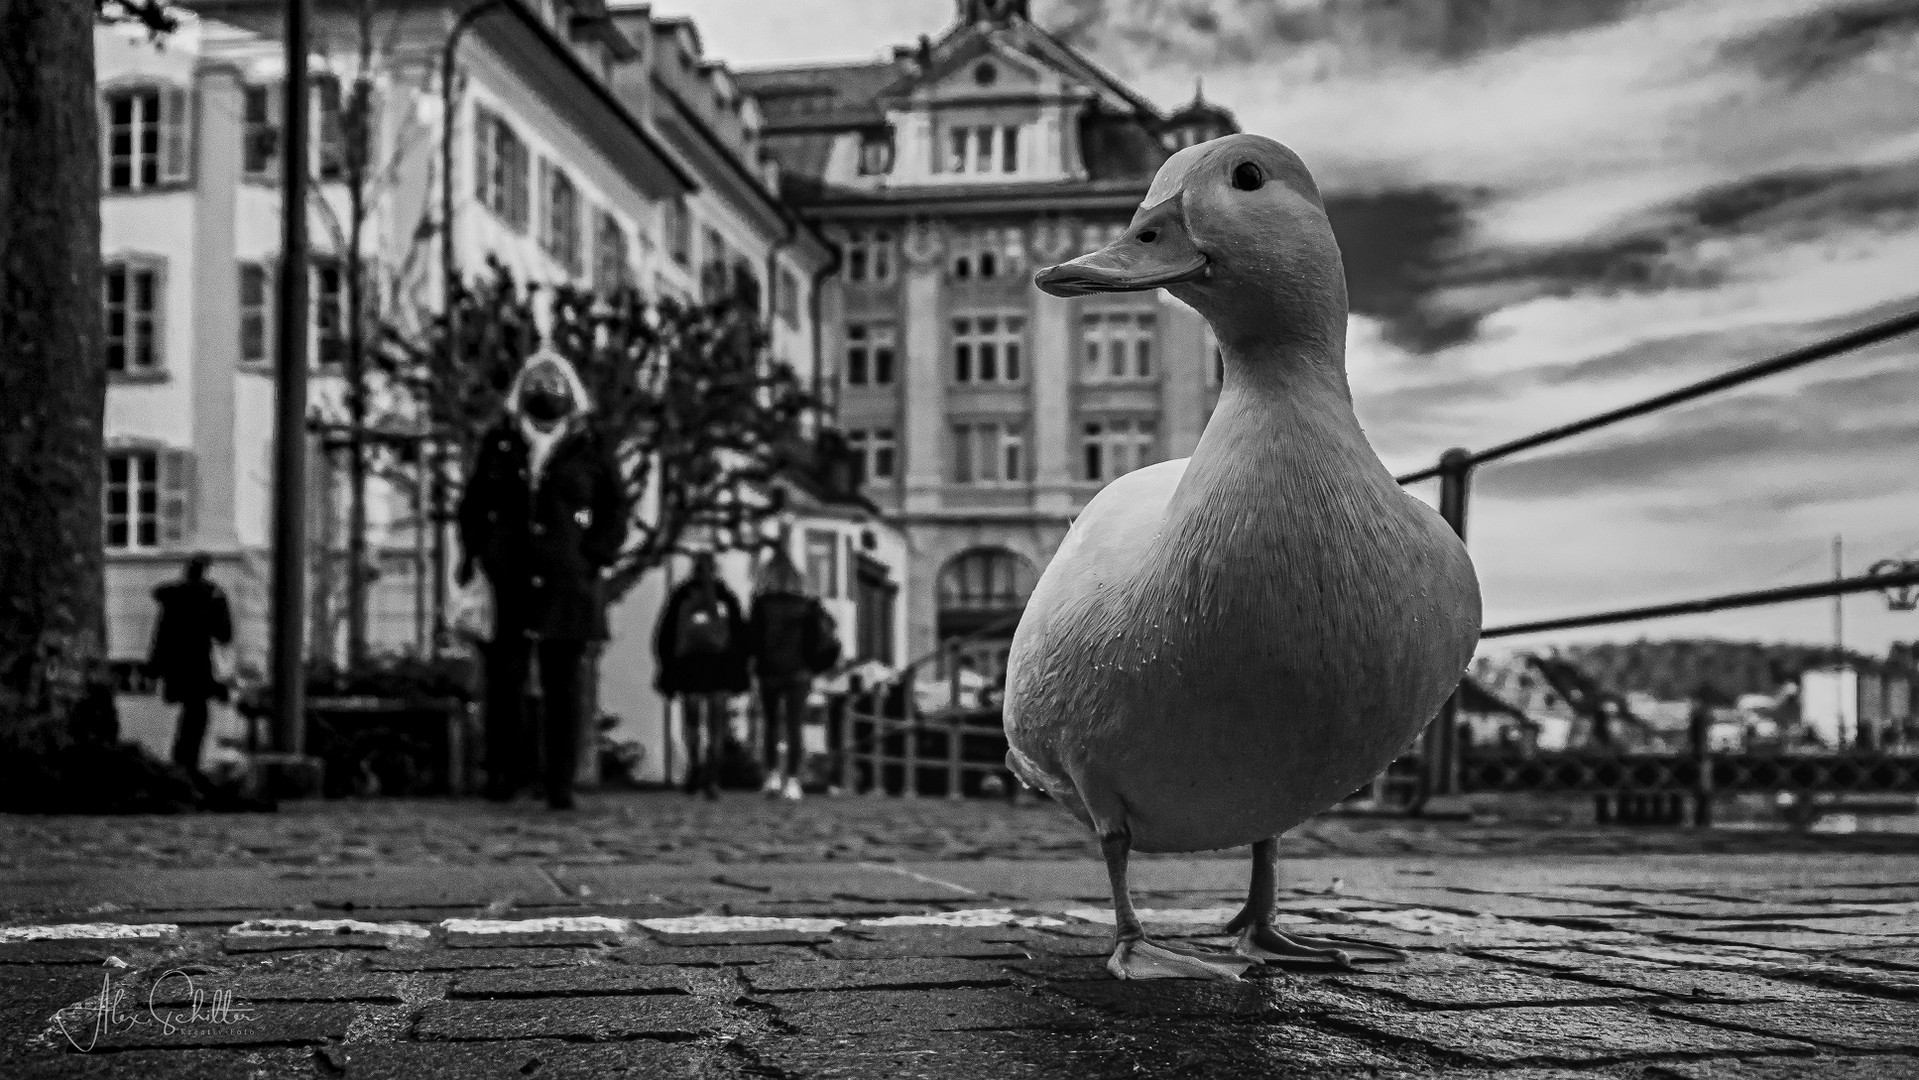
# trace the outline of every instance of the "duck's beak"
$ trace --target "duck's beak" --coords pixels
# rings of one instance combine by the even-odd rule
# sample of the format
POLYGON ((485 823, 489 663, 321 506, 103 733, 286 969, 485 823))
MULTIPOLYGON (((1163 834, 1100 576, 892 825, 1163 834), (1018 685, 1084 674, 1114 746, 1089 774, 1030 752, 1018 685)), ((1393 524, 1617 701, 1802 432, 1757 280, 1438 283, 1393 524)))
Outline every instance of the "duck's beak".
POLYGON ((1040 270, 1035 276, 1036 286, 1053 296, 1068 297, 1093 293, 1141 291, 1198 279, 1206 274, 1209 260, 1195 247, 1183 216, 1182 192, 1142 212, 1122 236, 1101 249, 1068 262, 1040 270))

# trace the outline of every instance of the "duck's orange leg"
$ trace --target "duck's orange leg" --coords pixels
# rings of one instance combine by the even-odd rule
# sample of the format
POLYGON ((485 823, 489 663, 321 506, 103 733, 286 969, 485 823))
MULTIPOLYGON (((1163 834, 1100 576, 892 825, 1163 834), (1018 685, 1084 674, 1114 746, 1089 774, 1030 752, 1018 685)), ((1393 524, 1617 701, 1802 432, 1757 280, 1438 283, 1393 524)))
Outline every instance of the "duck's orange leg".
POLYGON ((1120 831, 1102 834, 1101 845, 1108 867, 1115 904, 1115 948, 1107 964, 1108 970, 1121 979, 1196 978, 1237 981, 1241 973, 1256 960, 1231 953, 1159 943, 1147 938, 1133 906, 1127 881, 1127 866, 1131 839, 1126 832, 1120 831))
POLYGON ((1235 951, 1240 955, 1256 962, 1309 960, 1327 962, 1350 969, 1359 961, 1387 962, 1402 961, 1409 957, 1405 952, 1391 947, 1363 945, 1336 940, 1282 933, 1273 926, 1277 911, 1279 846, 1277 837, 1254 843, 1252 877, 1247 904, 1237 916, 1226 925, 1226 932, 1241 935, 1235 951))

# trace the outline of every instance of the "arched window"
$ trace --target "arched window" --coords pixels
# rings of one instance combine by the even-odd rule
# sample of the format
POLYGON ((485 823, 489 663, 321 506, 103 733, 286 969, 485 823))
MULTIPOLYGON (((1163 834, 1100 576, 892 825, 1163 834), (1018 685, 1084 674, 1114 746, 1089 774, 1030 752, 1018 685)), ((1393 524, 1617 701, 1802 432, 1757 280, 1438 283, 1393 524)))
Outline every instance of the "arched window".
POLYGON ((939 632, 942 637, 973 633, 1001 623, 1004 635, 1010 637, 1013 629, 1011 622, 1021 611, 1037 581, 1037 573, 1031 562, 1014 552, 1000 548, 976 548, 954 556, 941 570, 938 581, 939 632))

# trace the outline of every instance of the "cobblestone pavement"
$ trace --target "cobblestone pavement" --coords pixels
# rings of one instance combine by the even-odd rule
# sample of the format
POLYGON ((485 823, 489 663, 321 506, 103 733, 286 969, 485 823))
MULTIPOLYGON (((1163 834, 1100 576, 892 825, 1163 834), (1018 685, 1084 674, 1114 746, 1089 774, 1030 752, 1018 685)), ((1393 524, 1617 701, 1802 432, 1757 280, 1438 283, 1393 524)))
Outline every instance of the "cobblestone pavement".
MULTIPOLYGON (((1023 1078, 1222 1077, 1674 1078, 1919 1077, 1919 851, 1910 839, 1321 820, 1304 831, 1283 871, 1285 929, 1402 946, 1411 960, 1349 972, 1321 965, 1258 969, 1242 983, 1116 982, 1104 970, 1112 919, 1103 868, 1057 807, 860 799, 781 804, 740 797, 714 806, 661 796, 597 798, 573 817, 455 803, 321 804, 247 818, 0 819, 0 1077, 405 1077, 1023 1078)), ((1208 941, 1243 899, 1247 864, 1237 857, 1147 859, 1135 867, 1136 898, 1155 934, 1208 941)))
MULTIPOLYGON (((476 800, 385 799, 287 804, 276 814, 121 817, 0 817, 0 869, 62 865, 174 866, 320 866, 342 864, 467 864, 787 862, 1097 857, 1097 848, 1082 827, 1050 802, 849 797, 773 803, 751 794, 730 794, 714 804, 669 792, 584 795, 580 811, 556 817, 530 801, 499 807, 476 800)), ((1327 816, 1297 828, 1284 840, 1287 853, 1295 856, 1552 852, 1558 854, 1622 854, 1656 852, 1919 851, 1919 837, 1908 835, 1799 835, 1770 831, 1616 828, 1535 822, 1419 823, 1401 819, 1327 816)))

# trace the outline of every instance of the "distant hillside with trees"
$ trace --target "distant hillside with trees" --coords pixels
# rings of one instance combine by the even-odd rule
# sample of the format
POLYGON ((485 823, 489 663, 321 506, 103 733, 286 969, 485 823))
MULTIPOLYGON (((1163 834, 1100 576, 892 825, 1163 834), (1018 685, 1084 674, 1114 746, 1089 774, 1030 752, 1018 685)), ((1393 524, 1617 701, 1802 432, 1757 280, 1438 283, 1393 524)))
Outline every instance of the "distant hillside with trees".
MULTIPOLYGON (((1550 654, 1576 664, 1606 689, 1622 694, 1641 692, 1661 700, 1685 700, 1707 687, 1711 697, 1729 703, 1744 694, 1775 695, 1781 687, 1796 682, 1805 670, 1832 666, 1835 656, 1833 647, 1796 643, 1737 642, 1712 639, 1642 640, 1632 642, 1573 645, 1551 650, 1550 654)), ((1864 671, 1879 671, 1893 665, 1910 671, 1919 643, 1896 644, 1889 657, 1873 657, 1847 650, 1846 661, 1864 671)))

